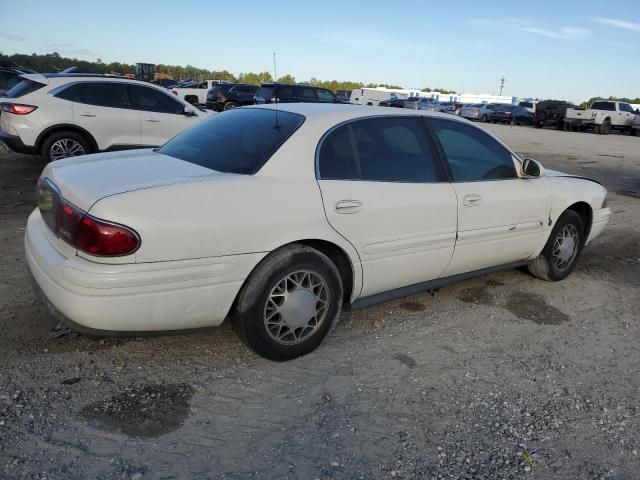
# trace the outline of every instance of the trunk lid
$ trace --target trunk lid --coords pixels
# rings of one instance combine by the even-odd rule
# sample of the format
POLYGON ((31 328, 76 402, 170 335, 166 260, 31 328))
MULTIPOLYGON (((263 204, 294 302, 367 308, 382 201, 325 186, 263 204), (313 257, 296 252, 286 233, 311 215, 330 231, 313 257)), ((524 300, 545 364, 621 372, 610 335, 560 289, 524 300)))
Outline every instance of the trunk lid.
POLYGON ((219 172, 169 156, 157 153, 149 149, 81 156, 52 162, 44 170, 41 177, 49 179, 59 190, 62 197, 80 209, 87 211, 100 199, 120 193, 171 184, 198 181, 214 177, 232 175, 219 172))

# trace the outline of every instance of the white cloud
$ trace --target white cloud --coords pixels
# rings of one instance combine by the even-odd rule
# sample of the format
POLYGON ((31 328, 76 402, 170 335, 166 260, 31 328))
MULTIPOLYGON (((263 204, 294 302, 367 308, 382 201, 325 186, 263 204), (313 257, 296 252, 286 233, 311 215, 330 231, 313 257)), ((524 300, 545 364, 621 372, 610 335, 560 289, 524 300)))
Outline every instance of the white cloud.
POLYGON ((614 27, 623 29, 636 31, 640 31, 640 23, 634 23, 619 19, 607 18, 596 18, 595 21, 604 24, 614 27))
POLYGON ((532 21, 527 19, 517 18, 509 18, 493 19, 477 18, 467 20, 467 23, 472 25, 490 27, 499 27, 512 29, 521 31, 544 37, 566 40, 579 40, 587 38, 591 36, 591 31, 584 28, 572 26, 567 26, 555 27, 545 23, 532 21))
POLYGON ((13 34, 14 33, 0 31, 0 38, 2 38, 11 41, 18 42, 22 42, 26 40, 26 37, 22 36, 23 35, 13 34))

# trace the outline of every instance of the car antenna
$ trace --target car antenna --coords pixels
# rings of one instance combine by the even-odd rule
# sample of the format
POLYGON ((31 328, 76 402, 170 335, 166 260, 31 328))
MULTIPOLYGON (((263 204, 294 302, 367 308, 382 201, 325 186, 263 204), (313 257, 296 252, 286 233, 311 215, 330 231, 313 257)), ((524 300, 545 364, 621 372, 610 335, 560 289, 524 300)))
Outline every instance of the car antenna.
POLYGON ((276 52, 273 52, 273 58, 274 76, 275 86, 274 91, 275 97, 275 122, 274 129, 280 130, 280 127, 278 119, 278 113, 277 82, 277 73, 276 56, 276 52))

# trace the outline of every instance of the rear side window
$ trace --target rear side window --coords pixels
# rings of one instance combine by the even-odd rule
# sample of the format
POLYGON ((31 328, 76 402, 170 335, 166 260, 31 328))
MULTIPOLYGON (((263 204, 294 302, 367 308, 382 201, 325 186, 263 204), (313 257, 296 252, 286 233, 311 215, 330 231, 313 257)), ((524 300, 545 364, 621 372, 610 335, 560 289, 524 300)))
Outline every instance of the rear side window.
POLYGON ((81 103, 84 103, 83 94, 84 84, 79 83, 69 85, 65 88, 58 90, 54 94, 55 97, 70 101, 81 103))
POLYGON ((300 126, 304 121, 304 116, 288 112, 250 108, 244 108, 227 111, 211 117, 186 130, 161 147, 157 152, 217 171, 241 174, 252 174, 258 171, 277 150, 300 126))
POLYGON ((299 87, 298 90, 297 95, 299 99, 303 102, 310 101, 315 101, 317 100, 316 89, 309 87, 299 87))
POLYGON ((185 106, 167 94, 148 87, 137 85, 129 85, 131 96, 131 104, 133 109, 137 110, 171 114, 183 114, 185 106))
POLYGON ((319 89, 317 92, 318 100, 322 102, 333 103, 337 102, 336 101, 336 96, 331 92, 327 90, 319 89))
POLYGON ((44 87, 45 85, 41 83, 32 81, 27 79, 22 79, 5 94, 4 97, 9 98, 19 98, 29 94, 44 87))
POLYGON ((82 98, 84 103, 92 105, 115 108, 129 108, 126 92, 125 85, 121 83, 111 82, 99 82, 94 83, 85 83, 84 85, 82 98))
POLYGON ((594 102, 591 107, 591 109, 610 111, 615 111, 615 104, 611 102, 594 102))
POLYGON ((328 135, 321 144, 318 157, 320 179, 378 181, 385 182, 436 182, 442 179, 442 171, 434 153, 433 145, 429 142, 417 118, 378 118, 355 121, 337 128, 328 135))
POLYGON ((484 181, 516 178, 517 176, 511 153, 497 141, 479 128, 462 122, 430 118, 428 121, 441 145, 449 164, 454 182, 484 181))

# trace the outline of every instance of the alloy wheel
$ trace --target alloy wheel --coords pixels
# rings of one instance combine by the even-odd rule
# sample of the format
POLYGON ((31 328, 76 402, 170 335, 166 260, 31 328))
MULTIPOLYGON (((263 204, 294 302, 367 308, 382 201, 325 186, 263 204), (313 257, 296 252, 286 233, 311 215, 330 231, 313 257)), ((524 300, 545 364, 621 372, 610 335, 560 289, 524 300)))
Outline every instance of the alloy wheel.
POLYGON ((53 143, 50 149, 50 157, 53 161, 69 157, 72 157, 80 155, 84 155, 86 153, 83 146, 77 141, 73 139, 67 138, 63 138, 53 143))
POLYGON ((553 247, 552 260, 554 268, 559 272, 565 271, 573 262, 578 252, 579 242, 579 236, 577 228, 572 224, 566 224, 556 237, 553 247))

